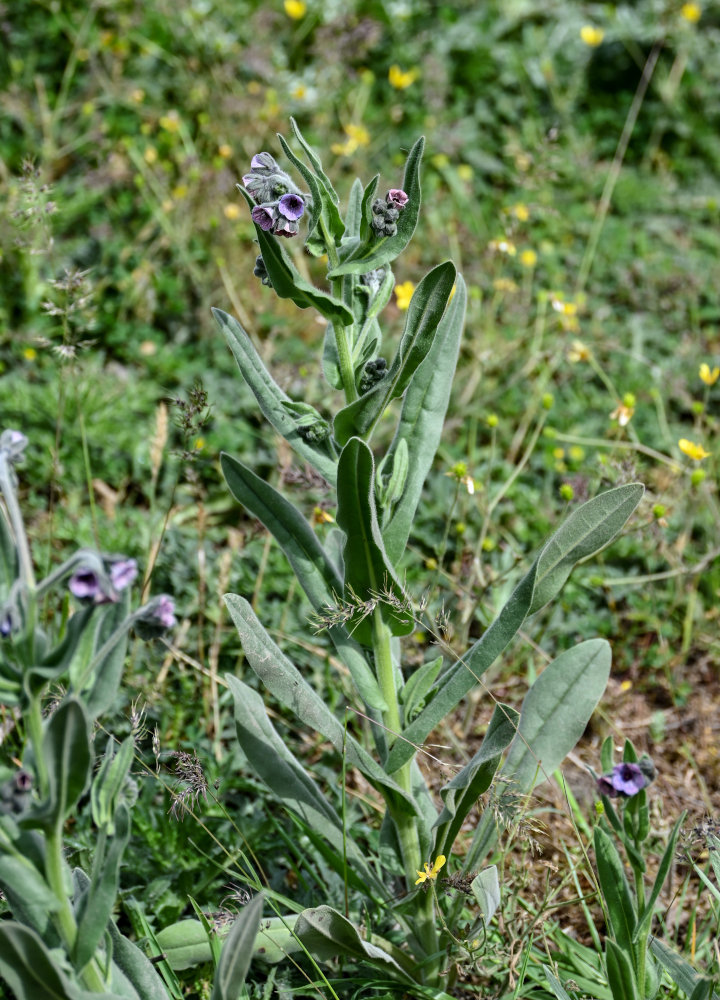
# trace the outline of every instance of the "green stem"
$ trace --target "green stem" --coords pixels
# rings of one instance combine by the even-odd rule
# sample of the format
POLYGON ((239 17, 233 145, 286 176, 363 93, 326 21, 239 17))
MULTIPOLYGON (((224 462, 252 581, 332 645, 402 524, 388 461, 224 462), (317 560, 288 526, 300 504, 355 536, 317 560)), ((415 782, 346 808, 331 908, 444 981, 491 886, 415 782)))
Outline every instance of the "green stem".
MULTIPOLYGON (((635 946, 635 964, 639 997, 644 999, 645 993, 647 934, 642 934, 635 946)), ((647 904, 645 893, 643 874, 639 869, 633 866, 636 897, 636 910, 639 921, 644 916, 647 904)), ((637 850, 641 850, 642 845, 636 841, 635 846, 637 850)))
MULTIPOLYGON (((351 347, 347 335, 348 328, 334 325, 335 338, 341 377, 347 404, 353 402, 358 396, 355 384, 351 347)), ((334 239, 328 230, 324 216, 321 214, 319 221, 328 257, 328 262, 331 270, 336 267, 339 261, 334 239)), ((331 282, 333 293, 336 297, 340 297, 337 286, 342 279, 337 279, 331 282)))
MULTIPOLYGON (((401 724, 392 657, 390 628, 383 622, 380 609, 373 611, 373 644, 378 682, 387 707, 383 714, 383 722, 390 734, 388 742, 393 743, 393 734, 401 733, 401 724)), ((410 878, 422 867, 419 836, 415 815, 391 808, 391 815, 397 832, 404 869, 410 878)), ((435 923, 432 893, 417 893, 418 907, 415 923, 415 933, 425 957, 438 955, 439 946, 435 923)), ((411 765, 409 761, 393 774, 397 783, 407 794, 412 794, 411 765)), ((427 981, 434 981, 437 977, 439 964, 437 958, 433 958, 426 974, 427 981)))
POLYGON ((47 764, 43 752, 43 725, 40 699, 32 696, 26 715, 26 723, 35 760, 35 765, 38 781, 38 789, 41 799, 45 799, 49 793, 49 778, 47 764))
POLYGON ((35 577, 25 528, 18 502, 12 472, 4 454, 0 458, 0 490, 4 498, 15 540, 21 577, 28 591, 33 591, 35 587, 35 577))

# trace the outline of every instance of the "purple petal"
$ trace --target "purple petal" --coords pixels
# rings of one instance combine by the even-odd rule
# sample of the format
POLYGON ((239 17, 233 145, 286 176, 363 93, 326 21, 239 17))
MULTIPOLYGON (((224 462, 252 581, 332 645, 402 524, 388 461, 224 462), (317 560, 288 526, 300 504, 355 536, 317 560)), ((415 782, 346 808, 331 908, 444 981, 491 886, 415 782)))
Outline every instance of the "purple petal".
POLYGON ((94 570, 87 568, 81 568, 75 572, 68 582, 68 588, 73 595, 80 600, 92 600, 99 604, 108 598, 103 589, 99 576, 94 570))
POLYGON ((278 201, 278 209, 279 213, 289 220, 296 221, 302 217, 305 208, 303 200, 299 195, 292 193, 286 193, 278 201))
POLYGON ((391 189, 387 192, 386 199, 387 204, 399 209, 404 208, 410 197, 401 189, 391 189))
POLYGON ((136 560, 132 559, 114 561, 110 567, 110 577, 112 585, 116 591, 121 591, 131 584, 137 576, 138 571, 136 560))
POLYGON ((267 231, 271 230, 275 220, 274 213, 265 206, 255 206, 251 212, 252 221, 257 224, 262 230, 267 231))
POLYGON ((253 156, 251 162, 251 169, 269 171, 277 170, 277 163, 272 155, 263 151, 253 156))
POLYGON ((297 222, 280 218, 277 221, 273 230, 275 235, 285 237, 291 237, 297 234, 299 228, 297 222))
POLYGON ((614 766, 612 774, 612 782, 613 786, 618 793, 628 796, 632 796, 636 794, 645 787, 648 782, 639 765, 633 762, 625 762, 614 766))
POLYGON ((618 793, 613 785, 612 778, 606 774, 597 779, 596 785, 598 794, 613 798, 617 797, 618 793))
POLYGON ((174 612, 175 610, 173 599, 166 595, 161 595, 158 601, 155 611, 155 616, 160 623, 166 628, 173 628, 176 624, 176 620, 174 612))

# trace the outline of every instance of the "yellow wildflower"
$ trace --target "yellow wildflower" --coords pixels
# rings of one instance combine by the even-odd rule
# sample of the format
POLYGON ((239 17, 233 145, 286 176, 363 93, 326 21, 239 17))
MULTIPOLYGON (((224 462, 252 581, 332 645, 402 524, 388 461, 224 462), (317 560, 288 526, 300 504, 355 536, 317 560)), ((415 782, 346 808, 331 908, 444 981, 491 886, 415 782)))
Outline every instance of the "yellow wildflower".
POLYGON ((712 370, 707 363, 701 363, 699 371, 699 378, 708 386, 713 386, 720 376, 720 367, 715 366, 712 370))
POLYGON ((495 291, 504 292, 514 292, 518 290, 517 283, 511 279, 505 278, 498 278, 493 281, 493 287, 495 291))
POLYGON ((428 879, 434 881, 442 868, 445 864, 447 858, 443 855, 439 855, 432 866, 431 866, 429 862, 424 863, 424 871, 417 871, 418 876, 419 876, 415 882, 416 885, 423 883, 428 879))
POLYGON ((171 194, 172 198, 176 200, 181 200, 187 196, 189 191, 187 185, 183 184, 178 184, 172 189, 171 194))
POLYGON ((590 349, 581 340, 574 340, 567 354, 568 360, 572 363, 576 363, 581 361, 586 362, 590 360, 592 356, 590 349))
POLYGON ((130 96, 134 103, 142 103, 145 97, 145 91, 141 88, 136 88, 131 91, 130 96))
POLYGON ((233 221, 239 218, 241 213, 239 205, 235 203, 227 203, 223 209, 223 213, 227 219, 233 221))
POLYGON ((457 176, 463 181, 472 181, 474 173, 472 166, 469 164, 464 163, 457 166, 457 176))
POLYGON ((344 127, 344 131, 347 137, 346 143, 336 143, 331 146, 331 151, 337 155, 349 156, 353 154, 358 148, 368 146, 370 142, 370 135, 367 129, 363 125, 349 124, 344 127))
POLYGON ((492 240, 488 245, 491 251, 504 253, 510 256, 515 256, 517 251, 515 246, 511 241, 504 239, 499 240, 492 240))
POLYGON ((680 12, 682 17, 691 24, 697 23, 700 19, 702 12, 701 6, 698 3, 690 2, 683 5, 680 12))
POLYGON ((693 442, 685 438, 678 440, 678 446, 681 452, 693 460, 700 461, 708 457, 710 453, 704 449, 702 445, 693 442))
POLYGON ((520 261, 523 266, 530 269, 535 267, 537 263, 537 255, 535 251, 531 249, 525 249, 520 255, 520 261))
POLYGON ((165 115, 160 117, 159 123, 162 128, 169 132, 174 133, 178 131, 180 126, 180 116, 176 110, 171 110, 165 115))
POLYGON ((604 39, 604 31, 601 29, 591 25, 584 25, 580 31, 580 36, 583 42, 590 47, 597 47, 601 45, 604 39))
POLYGON ((409 307, 411 298, 415 289, 415 286, 412 281, 406 281, 395 286, 396 303, 399 310, 406 311, 409 307))
POLYGON ((396 89, 403 90, 412 85, 419 76, 419 70, 415 68, 404 72, 399 65, 395 64, 390 67, 388 74, 388 79, 391 86, 396 89))
POLYGON ((328 511, 316 505, 313 510, 313 522, 318 525, 326 523, 334 523, 334 518, 328 511))
POLYGON ((518 203, 511 207, 510 211, 519 221, 523 222, 529 220, 529 211, 527 207, 524 203, 518 203))
POLYGON ((449 157, 444 153, 437 153, 432 156, 431 161, 434 167, 439 170, 446 168, 450 162, 449 157))
POLYGON ((150 146, 146 148, 144 154, 144 158, 147 164, 151 165, 155 163, 158 159, 158 155, 157 151, 154 146, 150 146))
POLYGON ((197 437, 194 442, 194 450, 197 451, 202 450, 205 446, 205 439, 202 437, 197 437))
POLYGON ((37 356, 37 352, 35 348, 32 347, 28 347, 23 350, 23 356, 26 360, 31 362, 35 360, 37 356))
POLYGON ((224 143, 219 146, 218 151, 219 155, 224 159, 231 157, 232 153, 232 148, 228 143, 224 143))
POLYGON ((307 11, 307 4, 302 0, 284 0, 284 8, 287 16, 294 20, 299 20, 303 18, 307 11))

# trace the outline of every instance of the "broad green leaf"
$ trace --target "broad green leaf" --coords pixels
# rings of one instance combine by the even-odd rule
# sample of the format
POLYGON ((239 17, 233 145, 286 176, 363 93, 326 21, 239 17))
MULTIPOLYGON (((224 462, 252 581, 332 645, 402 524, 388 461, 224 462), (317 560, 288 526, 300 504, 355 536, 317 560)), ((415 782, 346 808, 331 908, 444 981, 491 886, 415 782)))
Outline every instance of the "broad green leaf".
POLYGON ((330 441, 314 442, 306 440, 299 432, 296 420, 292 417, 283 404, 291 399, 281 390, 267 370, 247 333, 236 319, 219 309, 212 309, 213 315, 221 328, 244 379, 253 393, 264 416, 275 430, 286 439, 296 453, 320 473, 331 485, 335 485, 337 462, 330 441))
POLYGON ((523 702, 517 734, 501 771, 523 793, 530 792, 535 785, 547 779, 573 749, 582 735, 607 685, 611 664, 611 648, 604 639, 593 639, 581 643, 561 654, 544 669, 528 692, 523 702))
MULTIPOLYGON (((344 303, 314 286, 300 274, 288 253, 280 244, 279 239, 255 225, 256 235, 262 257, 274 290, 280 298, 288 298, 301 308, 314 307, 325 317, 346 326, 353 324, 353 314, 344 303)), ((256 204, 246 190, 239 186, 239 190, 251 208, 256 204)))
POLYGON ((538 566, 531 606, 527 613, 532 614, 544 607, 559 591, 567 579, 574 565, 582 559, 597 552, 611 541, 620 531, 641 500, 644 493, 644 486, 639 483, 632 483, 608 491, 588 501, 574 511, 543 547, 537 561, 538 566))
POLYGON ((478 874, 471 883, 471 889, 476 900, 481 909, 485 923, 489 923, 500 905, 501 897, 497 866, 492 864, 478 874))
POLYGON ((408 473, 403 492, 383 530, 383 537, 390 562, 396 564, 405 549, 425 480, 433 462, 441 437, 457 360, 464 322, 467 297, 466 288, 462 276, 458 274, 455 283, 455 293, 440 323, 431 348, 411 381, 404 398, 397 430, 385 461, 393 464, 404 442, 408 450, 408 473))
POLYGON ((0 978, 4 979, 17 1000, 94 1000, 123 1000, 111 993, 88 993, 70 980, 67 975, 55 961, 51 953, 36 932, 29 928, 11 921, 2 920, 0 924, 0 978))
POLYGON ((550 988, 558 1000, 571 1000, 570 996, 565 990, 559 980, 548 966, 543 965, 543 969, 545 977, 550 988))
POLYGON ((168 1000, 171 995, 166 988, 155 967, 140 948, 119 932, 115 923, 111 919, 108 929, 112 946, 112 952, 113 964, 120 970, 136 991, 141 1000, 168 1000))
POLYGON ((437 266, 424 277, 415 290, 408 308, 404 331, 395 357, 385 377, 378 385, 338 412, 334 421, 335 439, 343 446, 354 435, 365 437, 371 430, 390 402, 404 394, 413 376, 430 351, 455 282, 457 273, 453 264, 449 261, 437 266))
POLYGON ((62 824, 74 807, 86 788, 91 776, 92 756, 89 741, 90 724, 82 704, 75 699, 68 699, 61 704, 46 724, 42 751, 47 764, 49 791, 48 798, 30 811, 24 821, 26 825, 53 829, 62 824))
POLYGON ((606 962, 608 983, 611 989, 614 1000, 640 1000, 637 989, 637 985, 631 960, 625 952, 613 940, 608 939, 606 943, 606 962))
POLYGON ((621 948, 628 951, 632 950, 636 924, 636 915, 633 900, 621 859, 613 842, 601 827, 597 826, 594 832, 594 841, 598 879, 607 910, 610 931, 614 939, 621 948))
POLYGON ((262 915, 263 903, 262 893, 258 893, 240 912, 224 942, 214 980, 211 1000, 238 1000, 248 971, 262 915))
MULTIPOLYGON (((128 637, 127 629, 121 630, 122 623, 129 616, 131 592, 128 588, 121 593, 118 601, 105 609, 94 631, 92 650, 93 659, 97 659, 92 671, 90 689, 83 697, 83 702, 90 717, 96 719, 110 708, 117 694, 121 682, 126 657, 128 637), (103 655, 98 659, 98 655, 104 649, 103 655)), ((79 679, 74 662, 70 674, 72 682, 74 676, 79 679)))
POLYGON ((437 828, 434 856, 441 854, 449 856, 458 833, 470 812, 476 804, 479 797, 487 791, 499 765, 502 753, 515 736, 518 714, 514 709, 498 702, 480 748, 467 765, 439 791, 445 805, 435 824, 437 828))
POLYGON ((609 491, 577 508, 543 547, 526 576, 520 581, 495 620, 467 653, 439 679, 438 693, 393 745, 386 767, 391 774, 414 754, 413 744, 422 744, 430 733, 474 686, 485 671, 508 645, 530 613, 537 610, 553 597, 564 583, 571 569, 570 558, 579 559, 599 550, 612 540, 640 501, 644 490, 641 484, 629 484, 609 491))
MULTIPOLYGON (((689 997, 693 994, 694 990, 698 988, 699 984, 707 982, 685 959, 659 939, 650 937, 650 950, 670 976, 674 983, 689 997)), ((712 1000, 720 1000, 718 993, 712 992, 712 1000)))
POLYGON ((224 600, 239 634, 246 658, 267 689, 284 705, 290 709, 304 725, 324 736, 339 753, 345 753, 347 764, 360 770, 394 807, 405 812, 416 812, 417 808, 411 797, 386 775, 381 767, 340 723, 321 696, 310 686, 297 669, 273 641, 259 621, 248 602, 238 595, 225 595, 224 600))
MULTIPOLYGON (((336 523, 347 534, 344 552, 345 576, 345 601, 376 602, 383 620, 394 635, 406 635, 414 629, 413 615, 406 606, 404 593, 386 556, 378 521, 375 502, 374 463, 370 448, 361 439, 353 438, 343 447, 338 466, 338 505, 336 523)), ((350 633, 364 645, 372 646, 372 623, 370 617, 360 609, 350 622, 350 633)))
POLYGON ((333 279, 345 274, 362 274, 389 263, 399 256, 408 244, 415 230, 421 202, 420 167, 425 139, 421 137, 413 146, 406 162, 404 178, 402 188, 409 196, 409 201, 400 213, 397 225, 397 233, 391 237, 378 237, 373 231, 369 232, 367 240, 349 244, 347 256, 341 253, 341 262, 328 273, 328 277, 333 279))
POLYGON ((436 658, 423 664, 412 673, 401 689, 400 696, 403 706, 405 719, 410 720, 425 697, 432 688, 443 664, 443 658, 441 654, 436 658))
POLYGON ((17 856, 4 849, 0 856, 0 885, 14 917, 30 926, 44 937, 51 915, 58 909, 60 904, 41 873, 29 858, 17 856))
POLYGON ((320 906, 315 908, 305 910, 299 915, 295 927, 295 934, 310 953, 321 960, 328 960, 344 955, 365 961, 380 969, 385 973, 407 982, 414 981, 399 964, 395 958, 386 951, 363 938, 353 924, 346 918, 330 906, 320 906))
POLYGON ((156 941, 171 968, 176 972, 191 968, 212 960, 212 951, 205 928, 199 920, 192 918, 187 918, 161 929, 155 936, 156 941))
MULTIPOLYGON (((343 582, 317 537, 311 526, 295 507, 271 486, 234 458, 222 453, 221 465, 225 478, 234 497, 265 525, 281 546, 316 613, 326 613, 329 607, 334 607, 343 591, 343 582)), ((384 710, 385 703, 376 680, 368 665, 365 655, 343 625, 336 625, 327 629, 331 639, 351 673, 362 697, 368 706, 384 710)))
POLYGON ((343 841, 342 821, 333 807, 275 730, 267 715, 263 701, 259 694, 231 675, 225 675, 233 697, 237 739, 251 766, 275 795, 333 847, 341 870, 344 849, 356 873, 381 892, 384 884, 370 867, 350 836, 343 841))
POLYGON ((91 882, 83 898, 78 915, 78 930, 73 960, 79 969, 83 969, 93 956, 107 929, 118 896, 120 863, 130 836, 130 812, 122 802, 115 811, 114 822, 115 833, 109 844, 98 847, 94 861, 91 882))

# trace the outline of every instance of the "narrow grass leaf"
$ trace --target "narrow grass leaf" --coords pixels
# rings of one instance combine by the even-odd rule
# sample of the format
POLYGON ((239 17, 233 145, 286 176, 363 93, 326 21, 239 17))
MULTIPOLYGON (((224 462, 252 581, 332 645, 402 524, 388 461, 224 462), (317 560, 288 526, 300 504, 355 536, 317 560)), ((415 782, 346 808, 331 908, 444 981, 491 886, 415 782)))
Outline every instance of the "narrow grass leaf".
MULTIPOLYGON (((684 958, 659 939, 652 937, 650 941, 650 949, 654 955, 677 986, 690 998, 697 988, 708 983, 707 979, 699 974, 684 958)), ((709 995, 715 1000, 720 1000, 720 996, 713 991, 709 995)), ((709 984, 712 990, 712 983, 709 984)))
POLYGON ((636 915, 632 896, 618 851, 610 837, 601 827, 596 826, 594 836, 594 841, 598 879, 607 910, 610 930, 614 939, 620 947, 628 951, 632 951, 636 924, 636 915))
MULTIPOLYGON (((676 846, 682 825, 687 814, 683 812, 674 825, 659 865, 652 889, 646 903, 644 912, 638 923, 635 933, 635 940, 639 941, 649 933, 650 928, 653 917, 655 905, 665 882, 674 859, 676 846)), ((720 902, 720 893, 715 892, 720 902)))

